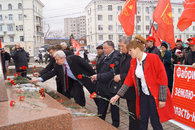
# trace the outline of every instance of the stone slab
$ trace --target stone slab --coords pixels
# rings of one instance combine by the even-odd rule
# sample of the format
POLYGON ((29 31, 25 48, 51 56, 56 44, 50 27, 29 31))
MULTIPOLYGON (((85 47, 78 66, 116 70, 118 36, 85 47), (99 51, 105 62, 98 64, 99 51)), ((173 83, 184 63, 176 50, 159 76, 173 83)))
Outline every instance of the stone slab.
POLYGON ((1 56, 0 54, 0 102, 7 101, 8 101, 7 91, 5 86, 4 77, 2 69, 1 56))
POLYGON ((72 119, 71 112, 59 103, 49 96, 48 95, 42 100, 39 98, 26 98, 25 100, 38 105, 40 106, 40 111, 31 109, 32 105, 28 105, 30 104, 24 101, 20 102, 19 101, 19 97, 17 97, 17 91, 14 89, 7 89, 8 91, 8 96, 9 100, 4 102, 0 102, 0 129, 6 130, 15 129, 13 130, 25 129, 29 129, 54 130, 58 129, 67 130, 72 130, 72 119), (10 100, 12 100, 16 101, 16 105, 12 107, 10 105, 10 100))

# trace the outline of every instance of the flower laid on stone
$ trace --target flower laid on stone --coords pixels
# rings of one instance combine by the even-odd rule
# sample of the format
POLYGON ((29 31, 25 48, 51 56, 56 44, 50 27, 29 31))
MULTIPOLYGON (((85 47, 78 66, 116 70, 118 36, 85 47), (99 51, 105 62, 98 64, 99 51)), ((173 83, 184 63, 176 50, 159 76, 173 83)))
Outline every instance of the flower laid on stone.
POLYGON ((20 96, 19 101, 24 101, 25 97, 24 96, 20 96))
POLYGON ((60 98, 59 103, 62 103, 62 99, 61 100, 60 98))
POLYGON ((90 80, 90 76, 88 76, 84 74, 78 74, 77 78, 80 79, 85 78, 89 78, 90 80))
POLYGON ((15 106, 16 102, 12 100, 10 102, 10 106, 15 106))
POLYGON ((33 67, 33 72, 35 72, 36 68, 36 66, 33 67))
POLYGON ((18 71, 17 74, 18 76, 22 76, 21 75, 18 71))
POLYGON ((21 68, 23 67, 19 67, 19 70, 23 69, 21 68))
POLYGON ((11 80, 11 82, 9 82, 13 85, 16 85, 15 80, 11 80))
POLYGON ((18 76, 16 75, 18 74, 14 73, 14 77, 18 76))
MULTIPOLYGON (((127 110, 120 106, 116 103, 111 105, 115 105, 121 110, 125 113, 130 116, 134 119, 136 118, 134 117, 135 115, 127 110)), ((90 96, 91 99, 97 98, 102 99, 106 101, 110 102, 110 100, 106 98, 96 94, 94 91, 90 96)))
POLYGON ((9 81, 12 79, 8 78, 6 79, 9 81))
POLYGON ((41 96, 41 97, 45 97, 45 93, 44 88, 41 88, 39 91, 39 92, 41 96))
POLYGON ((34 69, 36 69, 36 66, 34 66, 34 69))

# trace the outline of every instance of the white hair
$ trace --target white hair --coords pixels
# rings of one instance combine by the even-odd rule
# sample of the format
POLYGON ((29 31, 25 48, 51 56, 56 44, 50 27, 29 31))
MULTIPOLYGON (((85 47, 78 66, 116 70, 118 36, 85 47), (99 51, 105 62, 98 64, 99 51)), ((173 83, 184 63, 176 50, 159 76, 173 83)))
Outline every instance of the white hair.
POLYGON ((67 43, 65 42, 60 43, 61 46, 63 46, 67 47, 67 43))
POLYGON ((61 50, 58 51, 54 53, 54 57, 58 56, 57 55, 61 58, 66 58, 66 54, 61 50))

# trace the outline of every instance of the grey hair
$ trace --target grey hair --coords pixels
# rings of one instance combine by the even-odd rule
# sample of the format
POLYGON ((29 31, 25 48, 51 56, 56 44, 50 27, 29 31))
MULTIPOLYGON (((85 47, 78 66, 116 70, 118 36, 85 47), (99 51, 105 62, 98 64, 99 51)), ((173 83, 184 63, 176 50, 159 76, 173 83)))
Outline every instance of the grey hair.
POLYGON ((114 50, 114 43, 111 41, 105 41, 103 44, 107 43, 107 45, 112 47, 114 50))
POLYGON ((120 42, 122 42, 127 45, 132 39, 132 36, 126 37, 128 36, 124 36, 120 38, 119 41, 120 42))
POLYGON ((59 44, 66 47, 67 47, 67 43, 66 42, 62 42, 62 43, 59 44))
POLYGON ((61 58, 66 58, 66 54, 61 50, 58 51, 54 53, 54 57, 58 56, 57 55, 61 58))

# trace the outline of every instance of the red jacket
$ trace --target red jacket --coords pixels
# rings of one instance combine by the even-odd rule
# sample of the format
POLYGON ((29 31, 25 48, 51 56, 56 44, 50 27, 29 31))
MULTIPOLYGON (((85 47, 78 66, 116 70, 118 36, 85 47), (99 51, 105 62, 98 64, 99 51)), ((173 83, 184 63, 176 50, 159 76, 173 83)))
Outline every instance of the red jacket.
MULTIPOLYGON (((170 92, 168 86, 167 89, 167 96, 166 103, 165 107, 161 108, 159 108, 159 87, 160 85, 167 86, 168 82, 166 72, 163 64, 159 57, 155 54, 148 54, 147 52, 147 56, 145 61, 144 74, 147 85, 153 97, 154 97, 157 108, 157 109, 161 122, 164 122, 174 117, 174 111, 170 92)), ((131 60, 131 62, 130 69, 126 78, 124 84, 128 86, 133 86, 134 83, 136 94, 136 111, 137 117, 139 117, 140 111, 140 96, 138 96, 137 87, 135 76, 135 73, 137 61, 135 58, 131 60)))

